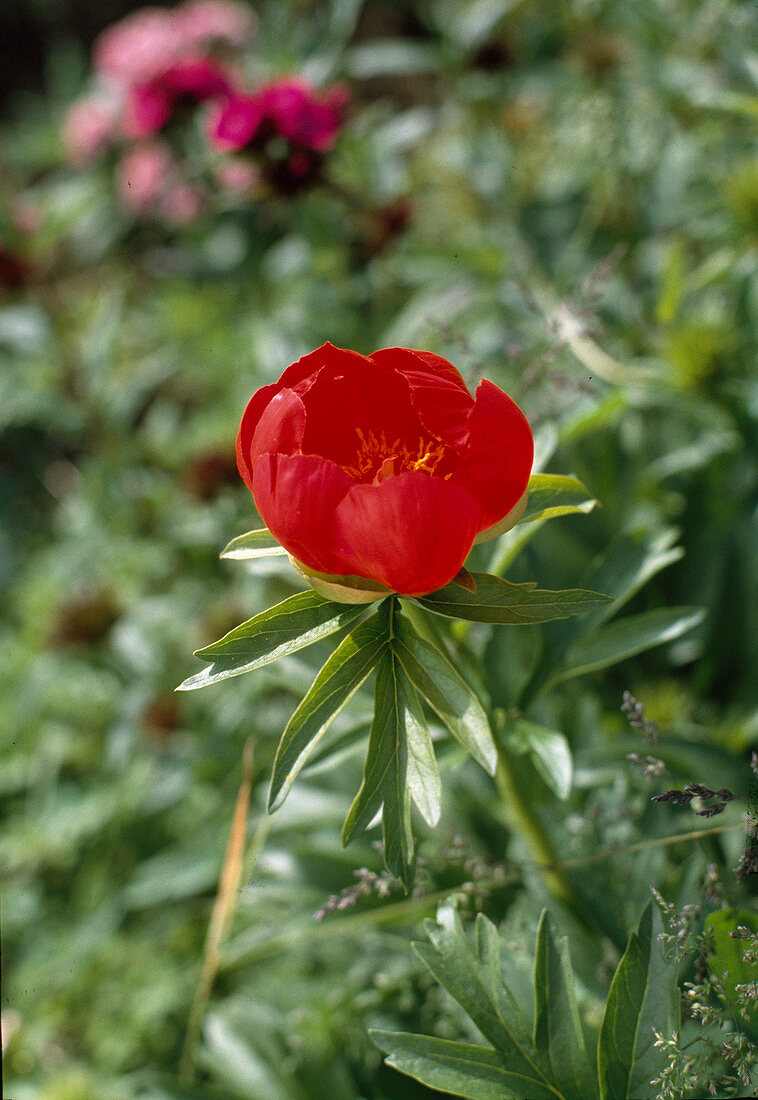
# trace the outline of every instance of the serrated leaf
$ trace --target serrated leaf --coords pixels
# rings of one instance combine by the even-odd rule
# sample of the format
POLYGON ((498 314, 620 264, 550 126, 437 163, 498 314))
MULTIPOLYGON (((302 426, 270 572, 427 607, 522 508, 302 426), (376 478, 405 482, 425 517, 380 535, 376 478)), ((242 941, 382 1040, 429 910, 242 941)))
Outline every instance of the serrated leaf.
POLYGON ((404 676, 400 680, 402 693, 406 708, 405 727, 408 748, 407 759, 407 781, 411 797, 427 823, 433 827, 437 825, 441 812, 441 777, 433 745, 419 701, 412 683, 404 676))
POLYGON ((450 732, 490 775, 494 775, 497 761, 497 753, 486 712, 476 695, 446 657, 435 646, 423 639, 404 616, 397 614, 395 618, 393 648, 408 678, 438 715, 450 732))
POLYGON ((705 612, 702 608, 677 607, 658 609, 623 618, 599 629, 589 636, 576 642, 566 654, 564 666, 558 678, 566 679, 605 668, 653 647, 673 641, 689 631, 703 620, 705 612))
POLYGON ((221 559, 247 560, 276 556, 286 556, 287 552, 265 527, 247 532, 231 540, 220 554, 221 559))
POLYGON ((664 1068, 667 1054, 654 1046, 653 1027, 669 1038, 679 1024, 679 1005, 675 965, 665 959, 659 937, 663 929, 660 914, 649 900, 644 908, 636 931, 632 932, 625 952, 614 975, 604 1012, 598 1043, 598 1066, 601 1100, 654 1100, 658 1090, 649 1083, 664 1068))
POLYGON ((480 1046, 432 1037, 371 1029, 369 1033, 373 1041, 387 1055, 386 1062, 403 1073, 432 1088, 472 1100, 554 1100, 558 1093, 545 1087, 537 1079, 510 1071, 502 1057, 493 1050, 480 1046))
POLYGON ((528 753, 534 765, 550 788, 560 799, 565 800, 570 792, 573 768, 572 754, 565 736, 561 733, 523 719, 516 719, 507 726, 506 733, 509 747, 520 753, 528 753))
POLYGON ((556 942, 547 910, 543 910, 538 928, 534 972, 535 1001, 534 1044, 549 1060, 553 1079, 567 1095, 578 1100, 592 1095, 592 1079, 575 994, 575 985, 566 936, 556 942))
POLYGON ((576 589, 553 591, 537 589, 534 583, 513 584, 491 574, 473 573, 477 587, 475 593, 451 584, 427 596, 417 597, 416 602, 426 609, 444 616, 472 621, 492 623, 523 624, 559 619, 585 612, 610 601, 610 597, 597 592, 576 589))
POLYGON ((279 807, 287 796, 296 777, 330 725, 372 671, 389 641, 387 614, 382 609, 360 624, 344 639, 319 672, 312 686, 294 712, 279 743, 274 764, 268 803, 269 813, 279 807))
POLYGON ((176 690, 192 690, 262 667, 309 645, 348 625, 366 612, 365 605, 345 605, 326 600, 313 591, 296 594, 240 625, 218 641, 196 652, 196 656, 212 659, 212 665, 184 681, 176 690))
POLYGON ((720 909, 709 915, 705 922, 705 930, 710 933, 712 949, 707 956, 708 967, 719 980, 719 993, 739 1020, 744 1031, 754 1042, 758 1042, 758 1005, 754 1002, 752 1011, 745 1012, 745 1005, 741 1006, 735 986, 740 985, 748 986, 758 981, 758 970, 755 963, 745 961, 744 954, 747 943, 743 939, 732 937, 740 925, 758 935, 758 915, 755 911, 735 908, 720 909))
POLYGON ((392 650, 386 650, 379 660, 375 685, 374 712, 362 785, 351 807, 343 827, 343 844, 347 844, 354 836, 365 828, 382 805, 384 856, 387 867, 408 888, 415 876, 415 860, 411 822, 411 803, 407 775, 408 740, 407 735, 407 709, 399 678, 402 674, 392 650))
POLYGON ((585 485, 577 478, 569 475, 535 474, 529 480, 527 506, 518 524, 526 524, 575 513, 589 513, 599 503, 591 495, 585 485))

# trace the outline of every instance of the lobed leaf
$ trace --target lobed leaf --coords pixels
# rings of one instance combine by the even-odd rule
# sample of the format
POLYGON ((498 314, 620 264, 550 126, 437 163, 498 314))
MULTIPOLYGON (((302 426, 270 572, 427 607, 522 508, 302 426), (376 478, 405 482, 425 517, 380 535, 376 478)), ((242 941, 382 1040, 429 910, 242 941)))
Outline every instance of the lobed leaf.
POLYGON ((485 945, 485 951, 477 957, 463 929, 460 918, 456 912, 451 927, 426 921, 426 929, 432 944, 413 943, 414 951, 440 983, 461 1006, 484 1036, 507 1061, 509 1070, 540 1081, 547 1088, 551 1087, 548 1068, 544 1058, 534 1050, 517 1005, 508 997, 503 998, 497 988, 504 990, 498 955, 494 954, 494 943, 478 928, 477 946, 485 945))
POLYGON ((438 715, 450 732, 490 775, 494 775, 497 761, 497 753, 486 712, 476 695, 447 658, 435 646, 423 639, 404 616, 397 614, 394 621, 393 649, 408 678, 438 715))
POLYGON ((523 624, 559 619, 585 612, 602 604, 609 603, 611 598, 597 592, 576 589, 553 591, 536 589, 534 582, 513 584, 491 574, 473 573, 477 588, 473 593, 452 583, 429 595, 416 598, 416 602, 426 609, 444 616, 472 621, 492 623, 523 624))
POLYGON ((349 811, 343 827, 343 845, 347 843, 368 825, 379 809, 383 807, 382 815, 385 863, 388 869, 408 888, 415 874, 415 860, 411 822, 411 800, 408 782, 408 715, 401 670, 392 651, 388 649, 379 658, 375 688, 374 718, 372 723, 362 785, 349 811))
POLYGON ((403 1073, 432 1088, 472 1100, 553 1100, 561 1094, 543 1085, 538 1079, 510 1070, 503 1058, 494 1051, 481 1046, 420 1035, 371 1029, 369 1033, 374 1042, 387 1055, 386 1062, 403 1073))
POLYGON ((345 605, 326 600, 313 591, 298 593, 240 625, 218 641, 196 652, 196 656, 213 659, 210 666, 185 680, 177 690, 193 690, 262 667, 311 644, 348 625, 366 612, 365 605, 345 605))
POLYGON ((340 644, 321 669, 312 686, 293 713, 278 746, 274 763, 268 805, 269 813, 278 808, 287 796, 296 777, 328 728, 374 668, 389 640, 387 616, 381 609, 356 627, 340 644))
POLYGON ((402 694, 406 709, 405 722, 405 731, 407 739, 407 781, 411 797, 427 823, 433 827, 438 823, 441 812, 441 777, 429 731, 414 686, 403 676, 400 680, 402 694))

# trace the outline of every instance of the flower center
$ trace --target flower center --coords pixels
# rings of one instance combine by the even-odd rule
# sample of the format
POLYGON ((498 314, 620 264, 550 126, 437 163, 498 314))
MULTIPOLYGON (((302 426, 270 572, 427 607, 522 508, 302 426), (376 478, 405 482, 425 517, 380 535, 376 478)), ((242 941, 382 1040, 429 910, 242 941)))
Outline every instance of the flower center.
MULTIPOLYGON (((389 443, 383 431, 378 438, 372 431, 365 432, 359 428, 355 428, 358 439, 354 466, 344 467, 346 473, 358 481, 378 484, 389 478, 405 472, 417 471, 433 475, 445 455, 445 449, 442 443, 438 441, 433 442, 420 436, 417 449, 413 451, 399 438, 389 443)), ((444 476, 449 479, 451 473, 444 476)))

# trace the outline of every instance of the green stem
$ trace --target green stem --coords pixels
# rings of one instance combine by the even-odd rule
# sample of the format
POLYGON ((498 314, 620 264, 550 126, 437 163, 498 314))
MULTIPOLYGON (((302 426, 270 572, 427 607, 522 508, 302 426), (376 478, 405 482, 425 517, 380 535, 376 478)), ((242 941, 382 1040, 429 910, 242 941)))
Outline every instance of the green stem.
POLYGON ((584 908, 576 895, 569 878, 560 866, 551 839, 535 811, 533 805, 524 794, 525 786, 519 779, 511 754, 502 745, 497 737, 497 749, 498 759, 495 781, 508 813, 517 829, 526 840, 534 859, 540 866, 547 885, 552 894, 575 911, 583 913, 584 908))

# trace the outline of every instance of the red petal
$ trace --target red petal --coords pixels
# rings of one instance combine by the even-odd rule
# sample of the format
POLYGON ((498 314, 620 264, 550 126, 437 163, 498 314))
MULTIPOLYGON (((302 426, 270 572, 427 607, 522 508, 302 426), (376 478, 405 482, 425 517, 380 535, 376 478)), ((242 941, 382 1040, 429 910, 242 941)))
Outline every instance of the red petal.
POLYGON ((302 384, 310 376, 315 377, 319 370, 333 359, 332 353, 340 352, 329 343, 307 354, 286 369, 278 382, 261 388, 253 394, 243 414, 237 439, 237 458, 238 468, 243 479, 252 492, 252 467, 251 450, 253 438, 259 420, 274 396, 284 388, 302 384))
POLYGON ((399 440, 412 452, 418 448, 422 427, 411 405, 408 384, 401 374, 357 353, 333 349, 329 361, 303 396, 307 417, 303 448, 304 453, 322 454, 346 469, 355 466, 361 442, 359 428, 365 440, 371 433, 378 441, 384 436, 391 454, 391 444, 399 440))
POLYGON ((469 491, 483 508, 479 530, 483 530, 497 522, 510 511, 526 489, 533 462, 534 448, 531 428, 523 413, 510 397, 488 380, 483 380, 477 388, 475 404, 469 422, 469 441, 453 475, 454 482, 469 491))
POLYGON ((338 466, 319 456, 265 454, 257 459, 253 468, 252 489, 257 508, 268 529, 291 554, 308 567, 319 572, 334 574, 345 574, 344 561, 335 544, 336 511, 347 491, 355 484, 338 466))
POLYGON ((302 400, 292 389, 286 388, 279 391, 269 402, 258 422, 250 449, 250 463, 254 466, 256 459, 264 454, 301 454, 301 446, 306 424, 306 411, 302 400))
POLYGON ((480 524, 481 509, 469 492, 450 481, 428 477, 419 473, 407 472, 377 485, 353 484, 338 506, 334 520, 336 528, 335 542, 342 558, 341 572, 371 578, 402 594, 415 595, 427 593, 445 585, 457 574, 471 547, 480 524))
POLYGON ((427 432, 448 446, 460 450, 465 444, 468 437, 468 419, 475 402, 458 370, 444 358, 429 352, 400 348, 390 348, 373 352, 370 357, 373 361, 391 368, 404 376, 410 387, 412 404, 420 421, 427 432))

